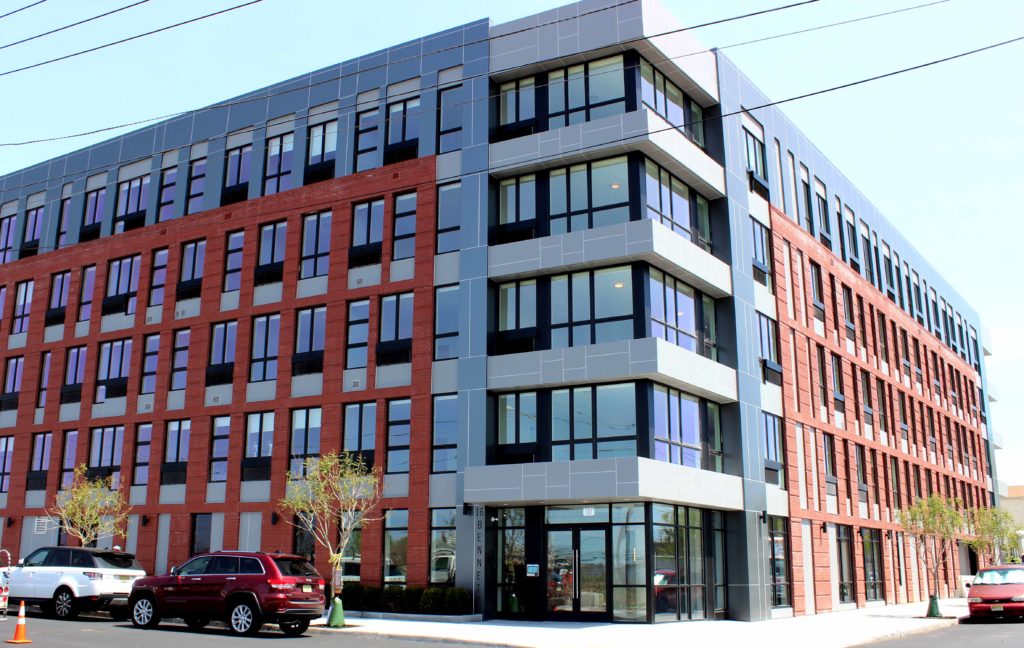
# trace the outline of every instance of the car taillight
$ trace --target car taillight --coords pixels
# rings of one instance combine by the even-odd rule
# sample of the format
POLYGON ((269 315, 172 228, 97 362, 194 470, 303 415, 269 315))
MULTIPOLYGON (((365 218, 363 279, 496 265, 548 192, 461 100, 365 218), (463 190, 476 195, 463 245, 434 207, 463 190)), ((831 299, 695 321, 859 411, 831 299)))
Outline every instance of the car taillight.
POLYGON ((325 584, 325 580, 323 579, 319 579, 317 583, 319 589, 323 591, 325 584))
POLYGON ((296 584, 295 584, 294 580, 278 579, 272 579, 268 579, 268 584, 272 589, 277 590, 286 591, 294 589, 296 584))
POLYGON ((91 580, 103 580, 103 574, 98 572, 85 571, 87 572, 83 572, 83 575, 87 577, 91 580))

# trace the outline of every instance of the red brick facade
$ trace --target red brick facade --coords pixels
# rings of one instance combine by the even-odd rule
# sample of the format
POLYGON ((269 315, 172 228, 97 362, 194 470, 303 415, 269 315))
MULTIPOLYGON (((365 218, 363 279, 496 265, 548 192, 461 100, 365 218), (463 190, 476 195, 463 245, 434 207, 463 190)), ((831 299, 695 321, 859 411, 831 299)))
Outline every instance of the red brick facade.
MULTIPOLYGON (((866 602, 861 528, 881 529, 884 600, 889 603, 920 601, 926 596, 923 567, 918 566, 916 580, 910 564, 913 556, 909 539, 903 536, 903 575, 898 570, 896 545, 899 529, 893 514, 897 495, 904 506, 917 494, 916 475, 920 470, 921 494, 937 493, 964 500, 968 507, 987 502, 987 460, 977 398, 978 372, 849 266, 788 217, 772 208, 771 218, 780 361, 783 373, 787 489, 789 493, 794 613, 807 614, 805 570, 813 570, 814 608, 817 612, 837 609, 839 601, 833 599, 830 539, 824 523, 853 526, 855 604, 861 608, 866 602), (828 512, 823 443, 824 432, 835 437, 836 509, 828 512), (816 325, 811 263, 821 267, 824 319, 816 325), (844 402, 835 398, 832 369, 834 354, 841 359, 844 402), (855 449, 858 444, 865 450, 866 492, 858 484, 855 449), (804 552, 804 521, 810 521, 813 564, 806 563, 804 552), (852 296, 853 330, 848 333, 843 288, 852 296), (906 445, 900 423, 899 393, 907 404, 906 445), (888 341, 888 364, 882 361, 881 335, 888 341), (819 345, 823 348, 827 365, 819 375, 819 345), (907 335, 910 358, 903 358, 902 331, 907 335), (819 376, 824 376, 827 394, 823 404, 819 376), (891 470, 893 457, 897 461, 896 484, 891 470), (878 384, 884 385, 884 398, 879 403, 878 384), (886 421, 884 436, 881 429, 883 407, 886 421), (915 340, 920 349, 919 360, 914 351, 915 340), (863 394, 866 382, 870 396, 863 394)), ((952 595, 959 587, 959 558, 954 551, 939 595, 952 595)))
MULTIPOLYGON (((33 432, 54 432, 46 490, 46 505, 52 504, 59 482, 64 430, 78 429, 77 463, 88 460, 90 427, 124 424, 125 430, 121 466, 122 483, 131 483, 136 424, 154 423, 146 503, 131 512, 148 518, 148 525, 138 527, 137 555, 148 571, 155 568, 158 514, 171 514, 168 566, 188 558, 192 512, 224 512, 223 547, 234 548, 239 530, 239 512, 262 511, 262 549, 291 551, 293 528, 283 518, 273 524, 271 514, 286 488, 292 408, 322 406, 321 448, 326 451, 341 447, 343 407, 346 403, 377 401, 376 458, 383 464, 388 398, 412 398, 409 497, 386 499, 381 507, 409 509, 408 583, 423 585, 428 579, 429 516, 428 495, 431 456, 431 364, 433 359, 435 212, 436 191, 434 158, 428 157, 302 187, 60 250, 4 266, 0 278, 8 293, 0 325, 0 355, 25 357, 16 428, 0 429, 0 436, 14 434, 15 447, 6 515, 10 521, 3 534, 4 546, 18 555, 24 515, 43 515, 41 509, 24 509, 25 487, 33 432), (401 293, 414 291, 414 328, 411 361, 411 386, 376 389, 374 385, 374 348, 379 332, 380 295, 401 293), (290 389, 296 308, 327 305, 322 396, 292 398, 290 389), (353 203, 385 198, 381 284, 348 289, 348 252, 353 234, 353 203), (270 502, 239 503, 246 412, 275 411, 270 502), (126 413, 123 417, 91 419, 99 342, 128 338, 133 340, 126 413), (270 313, 281 313, 277 399, 246 403, 252 317, 270 313), (328 210, 333 211, 327 295, 296 298, 303 215, 328 210), (135 328, 100 333, 100 306, 106 289, 108 260, 142 254, 135 328), (260 225, 287 219, 288 225, 281 301, 253 307, 253 270, 256 263, 260 225), (229 320, 239 321, 231 405, 204 407, 204 371, 209 361, 211 324, 229 320), (187 418, 192 421, 185 505, 159 505, 159 464, 164 455, 164 421, 187 418), (342 392, 348 300, 370 298, 369 353, 366 390, 342 392), (394 194, 417 190, 415 273, 413 279, 389 282, 394 202, 394 194), (175 320, 174 288, 178 280, 182 243, 201 238, 207 239, 200 316, 175 320), (206 503, 212 416, 231 415, 231 434, 225 504, 206 503), (64 377, 65 348, 84 344, 89 347, 79 420, 60 423, 58 394, 64 377), (168 411, 165 407, 171 359, 171 331, 191 327, 185 409, 168 411), (51 273, 68 270, 72 273, 63 341, 44 344, 43 317, 48 305, 51 273), (227 233, 240 229, 246 232, 238 309, 220 311, 227 233), (153 413, 136 414, 144 335, 162 332, 153 413), (7 351, 16 282, 36 278, 26 347, 7 351), (144 324, 153 251, 169 248, 165 301, 160 324, 144 324), (74 338, 83 266, 96 265, 93 312, 87 337, 74 338), (48 398, 42 423, 33 423, 42 352, 52 351, 48 398)), ((382 536, 379 521, 364 531, 362 570, 364 582, 381 582, 382 536)), ((318 554, 318 564, 326 566, 326 554, 318 554)))

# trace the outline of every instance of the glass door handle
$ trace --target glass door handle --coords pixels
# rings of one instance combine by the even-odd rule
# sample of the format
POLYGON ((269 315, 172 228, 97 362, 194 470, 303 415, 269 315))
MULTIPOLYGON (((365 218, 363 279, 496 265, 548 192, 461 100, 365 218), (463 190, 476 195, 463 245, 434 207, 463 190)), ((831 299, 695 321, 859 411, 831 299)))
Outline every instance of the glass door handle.
POLYGON ((580 585, 579 581, 580 569, 579 549, 573 549, 574 556, 573 563, 573 598, 580 599, 580 585))

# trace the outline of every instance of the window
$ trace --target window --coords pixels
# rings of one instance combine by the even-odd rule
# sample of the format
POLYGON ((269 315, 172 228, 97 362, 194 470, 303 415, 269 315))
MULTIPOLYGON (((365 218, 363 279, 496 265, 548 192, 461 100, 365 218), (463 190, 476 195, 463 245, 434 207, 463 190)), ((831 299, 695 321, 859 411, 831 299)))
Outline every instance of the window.
POLYGON ((378 365, 409 362, 412 333, 413 311, 413 292, 391 295, 381 298, 381 316, 380 331, 377 361, 378 365))
POLYGON ((759 324, 760 352, 760 357, 772 366, 765 365, 767 370, 769 368, 777 373, 781 373, 781 367, 779 364, 777 322, 763 314, 758 313, 759 324))
POLYGON ((266 143, 266 153, 264 183, 264 195, 270 195, 291 189, 292 156, 294 141, 293 132, 281 135, 267 138, 266 143))
POLYGON ((292 421, 290 455, 290 473, 295 476, 305 476, 309 460, 319 456, 320 452, 320 445, 322 410, 317 406, 316 408, 297 409, 292 411, 292 421))
POLYGON ((250 382, 259 382, 276 380, 277 376, 278 352, 280 325, 280 314, 275 314, 254 317, 252 327, 252 349, 250 361, 250 382))
POLYGON ((831 225, 827 199, 825 196, 826 191, 824 185, 815 178, 815 197, 816 203, 819 233, 819 239, 823 245, 831 249, 831 225))
POLYGON ((141 254, 112 261, 108 264, 108 271, 106 297, 103 301, 102 315, 120 314, 131 315, 136 313, 138 284, 141 264, 141 254))
POLYGON ((504 179, 499 182, 498 211, 498 226, 515 223, 534 222, 537 215, 537 188, 536 175, 528 174, 512 178, 504 179))
POLYGON ((140 394, 151 394, 155 393, 157 380, 156 377, 158 365, 158 355, 160 344, 160 334, 154 334, 145 336, 144 343, 141 370, 140 394))
POLYGON ((697 468, 702 468, 703 440, 701 420, 701 403, 697 397, 659 385, 655 385, 653 405, 654 448, 654 458, 660 461, 697 468))
POLYGON ((456 508, 436 508, 431 510, 430 567, 430 584, 452 585, 455 581, 456 555, 456 508))
POLYGON ((270 479, 270 464, 272 453, 275 416, 274 412, 249 413, 246 418, 246 431, 244 455, 242 466, 242 481, 264 481, 270 479))
POLYGON ((823 454, 822 458, 824 465, 826 479, 835 483, 837 475, 835 448, 835 439, 833 435, 828 433, 823 433, 823 454))
MULTIPOLYGON (((189 550, 189 555, 193 556, 197 554, 206 553, 211 550, 212 526, 212 513, 193 513, 192 518, 192 525, 189 550)), ((187 574, 201 574, 207 570, 206 562, 213 559, 205 557, 192 562, 189 566, 195 565, 195 570, 186 569, 187 574)))
POLYGON ((549 173, 549 228, 552 235, 626 222, 630 219, 629 206, 629 178, 627 158, 623 156, 554 170, 549 173))
MULTIPOLYGON (((33 208, 27 208, 25 212, 25 224, 22 247, 25 248, 38 248, 39 243, 42 231, 42 225, 45 213, 45 205, 33 208)), ((23 250, 21 256, 23 259, 27 255, 28 250, 23 250)))
POLYGON ((80 236, 80 242, 98 238, 105 205, 105 201, 106 187, 86 192, 82 225, 80 236))
POLYGON ((393 509, 385 512, 384 521, 384 537, 383 578, 385 586, 406 584, 407 574, 408 524, 408 511, 404 509, 393 509))
POLYGON ((150 179, 149 174, 129 180, 118 183, 117 205, 113 221, 113 232, 117 234, 129 230, 138 228, 144 225, 150 179))
POLYGON ((283 265, 286 249, 286 241, 287 221, 281 221, 260 226, 258 258, 254 276, 254 284, 259 285, 281 282, 283 275, 283 265))
POLYGON ((551 394, 551 413, 552 461, 608 458, 624 456, 636 456, 636 390, 633 382, 555 390, 551 394))
POLYGON ((332 212, 328 211, 317 214, 303 216, 303 229, 299 279, 305 279, 327 275, 329 270, 329 263, 331 236, 331 226, 332 212))
POLYGON ((173 464, 169 467, 165 466, 162 470, 162 484, 169 484, 184 483, 185 470, 187 465, 190 436, 190 420, 173 420, 166 423, 165 455, 164 460, 165 464, 173 464), (182 481, 168 481, 168 478, 178 477, 182 481))
POLYGON ((356 119, 355 171, 359 172, 376 167, 376 152, 380 142, 379 126, 380 122, 380 108, 375 108, 359 112, 356 119))
POLYGON ((41 408, 45 407, 47 401, 51 356, 51 351, 45 351, 41 357, 41 365, 39 381, 38 396, 36 408, 41 408))
POLYGON ((88 321, 91 317, 91 308, 93 299, 95 276, 95 266, 88 266, 83 269, 82 274, 82 283, 79 303, 78 322, 88 321))
POLYGON ((12 322, 11 335, 27 333, 32 303, 34 284, 33 280, 21 282, 16 285, 16 294, 12 322))
POLYGON ((170 167, 161 171, 160 182, 160 186, 157 209, 158 222, 163 222, 174 218, 174 204, 176 189, 177 167, 170 167))
POLYGON ((12 215, 4 218, 0 218, 0 264, 8 263, 14 260, 15 256, 15 216, 12 215))
POLYGON ((628 265, 592 271, 585 271, 554 276, 550 278, 551 348, 559 348, 630 339, 634 338, 632 271, 628 265))
MULTIPOLYGON (((3 388, 3 396, 16 396, 20 391, 24 365, 24 357, 19 356, 6 358, 3 388)), ((17 398, 12 399, 3 399, 3 405, 0 409, 17 409, 17 398)))
POLYGON ((61 201, 58 218, 58 222, 56 244, 57 249, 67 247, 67 236, 69 221, 69 214, 71 202, 70 198, 64 197, 61 201))
POLYGON ((458 444, 459 431, 458 426, 458 396, 454 394, 434 396, 433 401, 433 436, 432 473, 454 472, 457 470, 458 444))
POLYGON ((212 428, 209 474, 209 482, 214 483, 226 482, 227 478, 228 460, 230 446, 231 416, 219 416, 213 418, 212 428))
POLYGON ((248 144, 239 147, 228 149, 225 156, 226 160, 224 183, 225 189, 234 188, 241 188, 249 182, 252 145, 248 144))
POLYGON ((502 83, 499 87, 499 126, 504 126, 535 119, 536 103, 535 83, 533 77, 528 77, 519 80, 502 83))
POLYGON ((361 564, 362 528, 358 527, 352 529, 351 534, 342 550, 341 568, 342 570, 342 580, 346 582, 359 582, 360 578, 361 564))
POLYGON ((356 267, 380 263, 381 244, 383 233, 384 200, 376 200, 371 202, 361 203, 354 206, 353 219, 353 232, 352 247, 349 254, 349 267, 356 267))
POLYGON ((205 186, 207 159, 204 157, 190 161, 189 172, 188 190, 186 210, 186 214, 193 214, 202 211, 205 192, 205 186))
POLYGON ((149 468, 152 437, 152 427, 151 422, 137 425, 136 431, 135 452, 135 458, 133 468, 133 476, 132 485, 144 485, 148 484, 149 476, 149 468))
POLYGON ((434 360, 440 360, 457 358, 459 351, 459 289, 458 285, 439 287, 435 289, 435 339, 434 360))
POLYGON ((552 129, 623 113, 626 109, 624 64, 622 54, 611 57, 548 72, 548 128, 552 129))
POLYGON ((26 481, 26 490, 45 490, 47 473, 50 464, 52 437, 52 432, 32 434, 32 453, 29 471, 26 481))
POLYGON ((527 588, 525 581, 526 567, 525 544, 526 531, 525 512, 524 508, 501 508, 496 510, 496 524, 497 546, 495 561, 497 565, 497 610, 503 613, 520 613, 519 600, 525 600, 527 588))
POLYGON ((154 252, 152 258, 152 266, 150 278, 149 306, 158 306, 164 304, 168 256, 168 249, 164 248, 154 252))
POLYGON ((243 262, 244 231, 236 231, 228 233, 226 244, 223 292, 239 291, 241 282, 241 270, 243 262))
POLYGON ((387 109, 385 163, 395 162, 416 157, 416 145, 418 141, 419 126, 418 117, 420 102, 418 96, 394 102, 388 104, 387 109), (402 151, 393 157, 387 155, 389 149, 393 150, 398 149, 402 151))
POLYGON ((881 531, 877 529, 861 528, 862 537, 865 580, 865 598, 869 601, 875 601, 884 599, 882 558, 881 531))
POLYGON ((459 84, 441 89, 438 94, 439 113, 438 118, 438 141, 437 152, 441 154, 462 149, 462 128, 464 117, 464 106, 466 102, 464 98, 463 86, 459 84))
POLYGON ((336 157, 338 122, 337 119, 314 125, 309 127, 307 133, 307 156, 309 166, 332 162, 336 157))
POLYGON ((832 383, 833 395, 836 402, 837 409, 841 411, 843 408, 842 404, 845 400, 845 394, 843 376, 843 363, 841 357, 833 353, 832 356, 832 383))
POLYGON ((121 398, 126 396, 128 380, 131 362, 132 339, 125 339, 100 343, 96 389, 96 403, 101 403, 110 398, 121 398))
POLYGON ((505 283, 498 285, 498 320, 497 324, 499 331, 506 331, 535 328, 537 324, 536 299, 537 293, 537 283, 535 279, 525 280, 505 283))
POLYGON ((76 456, 78 441, 78 433, 75 429, 64 432, 63 457, 61 467, 61 474, 60 489, 66 490, 72 485, 76 466, 76 456))
POLYGON ((812 296, 814 309, 814 317, 819 320, 824 321, 825 317, 824 292, 824 287, 821 268, 817 263, 810 262, 810 269, 812 296))
POLYGON ((836 525, 836 536, 838 571, 839 591, 840 603, 852 603, 855 599, 855 579, 853 558, 852 527, 848 525, 836 525))
POLYGON ((766 157, 764 143, 754 134, 745 128, 743 128, 746 146, 746 151, 747 169, 760 180, 767 182, 767 176, 766 157))
POLYGON ((438 186, 437 211, 436 255, 460 250, 461 245, 460 236, 462 202, 461 197, 461 182, 438 186))
POLYGON ((13 456, 14 436, 0 437, 0 493, 7 493, 9 489, 13 456))
POLYGON ((680 180, 650 160, 645 162, 646 174, 646 217, 657 221, 700 246, 706 251, 711 252, 711 238, 709 214, 707 200, 692 190, 680 180))
POLYGON ((124 426, 108 426, 91 429, 90 452, 88 467, 88 474, 92 477, 109 477, 111 481, 111 487, 114 491, 120 487, 120 467, 122 455, 124 426))
POLYGON ((316 539, 311 528, 314 520, 295 515, 292 520, 293 532, 292 554, 307 558, 311 565, 314 562, 316 549, 316 539))
POLYGON ((394 213, 393 247, 392 260, 396 260, 415 257, 416 210, 417 206, 416 192, 395 196, 394 213))
POLYGON ((237 321, 229 321, 213 324, 211 331, 210 356, 209 365, 206 372, 206 386, 228 384, 232 382, 237 334, 237 321))
POLYGON ((292 365, 293 375, 319 373, 323 372, 323 356, 326 321, 326 306, 302 309, 297 313, 295 354, 292 365))
POLYGON ((768 521, 768 543, 769 569, 771 581, 769 585, 769 596, 772 607, 786 607, 791 605, 790 593, 789 544, 789 535, 787 519, 783 517, 769 516, 768 521))
POLYGON ((641 95, 643 102, 683 132, 700 147, 704 148, 703 108, 645 60, 641 59, 640 63, 641 77, 641 95))
POLYGON ((188 356, 190 340, 190 329, 179 329, 173 333, 173 342, 171 362, 170 388, 172 391, 185 389, 187 381, 188 356))
POLYGON ((87 348, 83 346, 68 348, 66 359, 65 385, 70 386, 76 385, 80 386, 84 381, 84 375, 87 352, 87 348))
POLYGON ((519 392, 521 393, 502 394, 497 397, 497 441, 499 445, 530 444, 535 443, 537 439, 538 417, 537 396, 536 392, 519 392))
POLYGON ((409 473, 409 456, 411 409, 411 402, 408 398, 388 401, 387 432, 386 442, 387 441, 386 470, 387 474, 409 473))
POLYGON ((765 449, 765 460, 766 482, 777 484, 781 487, 785 488, 785 443, 784 430, 781 419, 777 416, 763 412, 762 419, 764 429, 765 449))
POLYGON ((752 216, 751 220, 753 239, 753 258, 752 262, 754 279, 772 290, 773 282, 771 255, 772 247, 770 230, 752 216))
POLYGON ((367 366, 368 340, 369 300, 360 300, 348 303, 348 314, 346 348, 346 369, 363 368, 367 366))
POLYGON ((185 243, 182 247, 181 266, 179 276, 179 281, 176 294, 178 300, 194 299, 200 297, 202 280, 204 270, 206 239, 185 243))
POLYGON ((345 451, 359 455, 368 468, 373 466, 376 434, 376 403, 372 402, 346 404, 344 408, 344 423, 343 446, 345 451))

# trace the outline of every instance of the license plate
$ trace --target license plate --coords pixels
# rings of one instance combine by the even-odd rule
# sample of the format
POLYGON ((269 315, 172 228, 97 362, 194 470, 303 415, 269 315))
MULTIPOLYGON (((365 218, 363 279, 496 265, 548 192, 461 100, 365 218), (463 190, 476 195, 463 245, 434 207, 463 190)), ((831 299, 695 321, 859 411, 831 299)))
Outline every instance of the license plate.
POLYGON ((302 587, 301 591, 304 593, 308 593, 312 592, 312 587, 311 585, 305 584, 306 585, 302 585, 302 587))
POLYGON ((992 605, 990 609, 994 612, 1000 612, 1004 610, 1004 609, 1003 605, 992 605))

